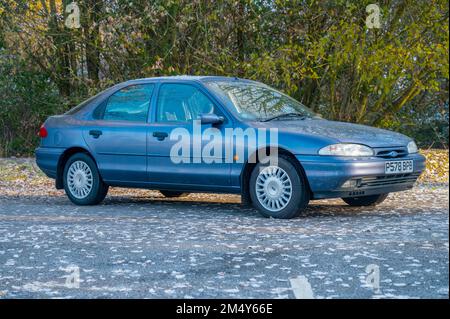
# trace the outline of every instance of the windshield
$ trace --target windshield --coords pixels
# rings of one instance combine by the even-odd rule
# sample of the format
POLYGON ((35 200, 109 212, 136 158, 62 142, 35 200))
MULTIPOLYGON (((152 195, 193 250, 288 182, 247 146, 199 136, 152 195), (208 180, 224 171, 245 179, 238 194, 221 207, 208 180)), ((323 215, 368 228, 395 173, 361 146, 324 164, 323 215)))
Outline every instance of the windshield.
POLYGON ((313 117, 317 115, 301 103, 290 97, 265 85, 252 82, 232 81, 212 81, 205 84, 217 94, 218 94, 234 109, 236 114, 243 120, 258 120, 262 121, 274 118, 284 118, 283 115, 286 115, 286 119, 290 115, 297 114, 302 117, 313 117))

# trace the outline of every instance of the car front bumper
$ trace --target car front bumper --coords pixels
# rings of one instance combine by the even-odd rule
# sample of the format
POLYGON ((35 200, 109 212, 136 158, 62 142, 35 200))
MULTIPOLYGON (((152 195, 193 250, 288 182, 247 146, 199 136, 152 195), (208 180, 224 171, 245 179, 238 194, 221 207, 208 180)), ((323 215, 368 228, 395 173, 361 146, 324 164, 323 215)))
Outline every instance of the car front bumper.
POLYGON ((412 188, 415 182, 425 168, 425 157, 418 153, 399 158, 389 159, 376 157, 366 158, 352 158, 325 156, 308 156, 300 155, 296 156, 303 167, 314 199, 348 197, 364 196, 394 192, 406 190, 412 188), (390 175, 385 174, 385 162, 395 160, 413 160, 413 173, 396 174, 390 175), (359 181, 358 186, 348 188, 342 186, 345 182, 354 178, 359 181))

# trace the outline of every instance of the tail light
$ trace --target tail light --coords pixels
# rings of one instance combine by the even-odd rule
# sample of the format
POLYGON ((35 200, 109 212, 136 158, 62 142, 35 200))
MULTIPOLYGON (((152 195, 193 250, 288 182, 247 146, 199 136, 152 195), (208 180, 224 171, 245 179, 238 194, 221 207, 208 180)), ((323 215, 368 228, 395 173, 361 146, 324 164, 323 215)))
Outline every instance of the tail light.
POLYGON ((46 138, 48 136, 48 132, 44 125, 42 125, 39 130, 38 136, 41 138, 46 138))

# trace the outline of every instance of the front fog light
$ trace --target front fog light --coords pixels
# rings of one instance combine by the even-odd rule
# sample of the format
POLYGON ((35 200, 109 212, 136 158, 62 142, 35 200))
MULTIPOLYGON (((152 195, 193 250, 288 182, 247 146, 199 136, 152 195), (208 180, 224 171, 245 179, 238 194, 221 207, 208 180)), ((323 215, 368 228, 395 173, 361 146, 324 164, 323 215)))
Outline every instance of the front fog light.
POLYGON ((348 180, 340 187, 345 188, 355 188, 359 186, 360 182, 360 180, 358 179, 351 179, 349 180, 348 180))

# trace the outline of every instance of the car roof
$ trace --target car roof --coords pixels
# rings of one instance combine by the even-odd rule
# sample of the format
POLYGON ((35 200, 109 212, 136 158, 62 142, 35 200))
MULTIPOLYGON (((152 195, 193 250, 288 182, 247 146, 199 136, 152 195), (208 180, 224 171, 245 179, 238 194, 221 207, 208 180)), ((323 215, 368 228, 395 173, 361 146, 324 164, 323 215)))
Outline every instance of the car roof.
POLYGON ((141 83, 148 82, 173 80, 180 81, 198 81, 202 82, 211 81, 242 81, 255 82, 253 81, 236 77, 216 76, 204 76, 182 75, 178 75, 176 76, 169 76, 153 77, 130 80, 123 83, 141 83))

